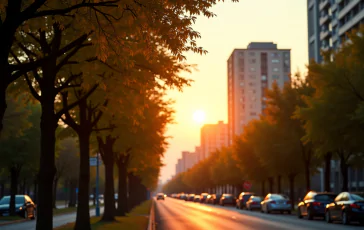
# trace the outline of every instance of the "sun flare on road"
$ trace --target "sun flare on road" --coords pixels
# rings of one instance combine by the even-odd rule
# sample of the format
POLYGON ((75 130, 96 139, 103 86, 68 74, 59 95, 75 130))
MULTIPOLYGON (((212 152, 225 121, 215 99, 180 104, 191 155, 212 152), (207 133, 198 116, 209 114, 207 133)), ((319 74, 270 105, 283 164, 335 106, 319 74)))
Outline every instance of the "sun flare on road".
POLYGON ((198 123, 201 124, 205 121, 205 112, 201 110, 198 110, 194 112, 193 116, 193 120, 198 123))

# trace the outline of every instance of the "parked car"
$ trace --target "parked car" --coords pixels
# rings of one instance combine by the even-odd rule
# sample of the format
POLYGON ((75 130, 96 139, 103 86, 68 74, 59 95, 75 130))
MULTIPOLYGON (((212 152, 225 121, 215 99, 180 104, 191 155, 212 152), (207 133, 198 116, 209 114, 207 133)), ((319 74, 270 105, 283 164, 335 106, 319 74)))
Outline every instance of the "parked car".
MULTIPOLYGON (((36 217, 36 206, 30 197, 26 195, 16 195, 15 198, 15 203, 16 213, 20 216, 25 218, 26 219, 35 219, 36 217)), ((10 213, 10 196, 4 196, 0 201, 0 216, 8 216, 10 213)))
POLYGON ((299 200, 298 208, 297 213, 298 218, 302 218, 303 216, 307 216, 308 219, 311 220, 315 217, 324 217, 325 215, 325 211, 326 205, 334 201, 334 200, 337 195, 338 194, 333 193, 323 192, 318 193, 313 191, 309 191, 303 200, 299 200))
POLYGON ((209 194, 207 193, 201 193, 200 198, 200 203, 205 203, 206 200, 209 194))
POLYGON ((242 192, 239 196, 237 200, 236 201, 236 208, 238 209, 242 209, 246 208, 246 203, 249 199, 250 197, 254 195, 254 193, 244 192, 242 192))
POLYGON ((189 194, 186 199, 186 201, 194 201, 195 194, 189 194))
POLYGON ((199 195, 195 195, 193 201, 196 202, 200 202, 201 196, 199 195))
POLYGON ((261 203, 261 212, 270 213, 274 211, 278 211, 282 213, 287 212, 289 215, 291 212, 291 203, 289 199, 286 195, 280 194, 273 194, 269 193, 264 199, 261 203))
POLYGON ((335 198, 333 202, 327 205, 325 211, 325 219, 329 224, 334 220, 341 220, 344 225, 348 225, 353 221, 357 221, 364 225, 364 197, 354 193, 342 192, 335 198))
POLYGON ((220 204, 221 206, 230 205, 235 205, 236 201, 236 198, 231 194, 223 194, 220 199, 219 205, 220 204))
POLYGON ((159 193, 156 195, 156 199, 159 200, 165 200, 165 194, 163 193, 159 193))
POLYGON ((261 208, 261 203, 263 199, 262 197, 258 196, 250 196, 247 202, 246 203, 246 208, 251 211, 254 210, 260 210, 261 208))
POLYGON ((222 195, 220 194, 212 194, 210 200, 209 198, 209 203, 212 204, 214 204, 215 205, 220 203, 220 199, 222 195))

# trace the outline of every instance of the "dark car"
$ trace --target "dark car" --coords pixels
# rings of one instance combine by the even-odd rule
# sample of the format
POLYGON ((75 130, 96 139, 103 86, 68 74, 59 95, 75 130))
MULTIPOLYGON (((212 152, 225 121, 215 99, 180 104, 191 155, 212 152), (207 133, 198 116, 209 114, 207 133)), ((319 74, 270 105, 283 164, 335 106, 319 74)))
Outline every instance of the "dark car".
POLYGON ((262 197, 256 196, 251 196, 246 203, 246 208, 251 211, 254 210, 261 210, 261 203, 263 199, 262 197))
POLYGON ((354 193, 342 192, 336 197, 334 201, 326 206, 325 214, 325 218, 328 223, 330 223, 334 220, 341 220, 343 224, 347 225, 353 221, 357 221, 364 225, 364 197, 354 193))
POLYGON ((194 201, 195 194, 189 194, 186 199, 186 201, 194 201))
MULTIPOLYGON (((35 219, 36 215, 36 206, 30 197, 26 195, 16 195, 15 198, 15 203, 16 213, 20 216, 25 218, 26 219, 35 219)), ((7 216, 9 215, 10 197, 11 196, 4 196, 0 201, 0 216, 7 216)))
POLYGON ((323 192, 319 193, 312 191, 311 191, 307 193, 307 194, 304 198, 304 199, 299 202, 298 207, 297 214, 298 218, 302 218, 303 216, 307 216, 308 219, 311 220, 315 217, 324 217, 325 213, 325 209, 326 205, 334 201, 334 200, 337 195, 338 194, 323 192))
POLYGON ((159 200, 164 200, 165 198, 165 194, 161 193, 159 193, 156 195, 156 199, 159 200))
POLYGON ((250 197, 254 195, 254 193, 244 192, 242 192, 239 196, 237 200, 236 201, 236 208, 238 209, 242 209, 246 208, 246 203, 249 199, 250 197))
POLYGON ((201 193, 200 198, 200 203, 205 203, 209 194, 207 193, 201 193))
POLYGON ((208 201, 208 203, 216 205, 217 204, 219 204, 220 199, 222 195, 220 194, 212 194, 208 201))
POLYGON ((235 205, 236 201, 236 198, 231 194, 223 194, 220 199, 219 205, 220 204, 221 206, 230 205, 235 205))

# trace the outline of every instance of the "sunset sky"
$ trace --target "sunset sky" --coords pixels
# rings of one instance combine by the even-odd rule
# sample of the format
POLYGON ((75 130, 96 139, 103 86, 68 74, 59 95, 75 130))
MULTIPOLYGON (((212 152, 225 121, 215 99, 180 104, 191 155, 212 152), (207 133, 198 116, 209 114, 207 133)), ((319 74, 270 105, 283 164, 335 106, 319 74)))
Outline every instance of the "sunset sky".
POLYGON ((307 34, 307 0, 242 0, 238 3, 233 3, 228 0, 226 2, 217 4, 212 10, 218 16, 210 19, 200 17, 194 27, 203 36, 197 43, 209 51, 208 55, 187 54, 187 62, 191 64, 197 64, 199 70, 185 76, 195 81, 191 87, 185 88, 182 93, 176 92, 169 93, 169 97, 176 101, 174 107, 176 111, 175 118, 177 124, 170 125, 166 135, 174 137, 169 140, 170 145, 165 155, 164 162, 165 166, 161 172, 161 180, 164 182, 175 174, 175 165, 182 151, 194 151, 195 146, 200 146, 200 129, 202 125, 197 123, 193 117, 194 111, 201 110, 206 114, 205 123, 217 123, 220 119, 227 123, 227 60, 234 48, 246 48, 250 42, 275 42, 279 48, 290 48, 292 57, 292 72, 296 72, 298 68, 303 72, 308 61, 307 34))

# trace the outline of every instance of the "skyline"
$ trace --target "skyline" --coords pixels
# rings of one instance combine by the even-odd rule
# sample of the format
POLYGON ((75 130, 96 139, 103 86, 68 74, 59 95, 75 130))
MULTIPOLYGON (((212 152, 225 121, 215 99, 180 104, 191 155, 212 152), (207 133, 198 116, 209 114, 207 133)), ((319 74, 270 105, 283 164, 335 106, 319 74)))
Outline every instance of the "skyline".
POLYGON ((182 151, 194 151, 195 146, 200 146, 200 128, 204 125, 194 122, 193 115, 195 111, 200 110, 205 112, 205 124, 214 124, 221 120, 227 123, 227 60, 234 49, 245 48, 251 42, 273 42, 277 44, 279 49, 291 49, 291 74, 295 73, 298 67, 302 73, 308 61, 307 34, 307 8, 306 1, 299 1, 279 0, 272 2, 264 0, 257 0, 253 2, 244 1, 237 3, 226 2, 217 4, 212 10, 218 16, 210 19, 199 17, 193 28, 201 33, 202 38, 197 41, 199 45, 209 51, 207 55, 186 54, 188 64, 197 64, 197 70, 187 75, 182 75, 194 80, 191 86, 184 89, 182 93, 174 91, 169 92, 168 97, 176 101, 173 107, 176 111, 175 118, 176 123, 168 126, 167 136, 173 136, 169 141, 169 146, 165 154, 163 162, 166 166, 162 167, 160 179, 164 182, 174 174, 175 165, 182 151))

